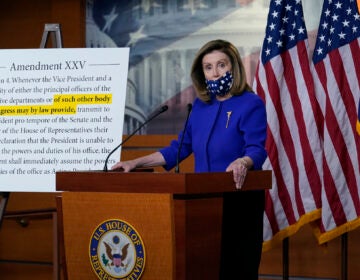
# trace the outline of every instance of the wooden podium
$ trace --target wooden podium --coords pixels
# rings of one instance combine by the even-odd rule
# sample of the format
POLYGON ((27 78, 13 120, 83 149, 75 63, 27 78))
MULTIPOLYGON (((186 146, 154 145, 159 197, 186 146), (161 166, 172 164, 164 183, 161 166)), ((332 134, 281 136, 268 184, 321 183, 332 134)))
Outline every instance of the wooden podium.
MULTIPOLYGON (((140 236, 145 248, 145 263, 141 279, 167 280, 174 279, 178 280, 201 279, 218 279, 220 258, 220 249, 222 214, 222 196, 224 192, 237 192, 232 177, 232 173, 163 173, 141 172, 122 173, 118 172, 88 171, 84 172, 56 172, 56 190, 62 192, 59 198, 58 209, 61 222, 60 226, 66 262, 67 279, 99 279, 98 275, 90 261, 90 242, 93 232, 103 222, 110 219, 120 219, 134 227, 140 236)), ((241 191, 271 188, 271 171, 249 171, 241 191)), ((129 277, 115 279, 138 279, 129 277)))

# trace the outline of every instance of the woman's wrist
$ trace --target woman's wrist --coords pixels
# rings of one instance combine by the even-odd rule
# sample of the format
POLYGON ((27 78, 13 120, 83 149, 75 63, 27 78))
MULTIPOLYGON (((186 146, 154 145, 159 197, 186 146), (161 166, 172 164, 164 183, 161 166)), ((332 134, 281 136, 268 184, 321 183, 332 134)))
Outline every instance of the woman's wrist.
POLYGON ((247 161, 243 158, 239 158, 240 163, 247 169, 248 169, 248 165, 247 161))
POLYGON ((239 158, 240 163, 246 168, 249 169, 251 168, 253 164, 251 159, 249 157, 245 156, 246 157, 239 158))

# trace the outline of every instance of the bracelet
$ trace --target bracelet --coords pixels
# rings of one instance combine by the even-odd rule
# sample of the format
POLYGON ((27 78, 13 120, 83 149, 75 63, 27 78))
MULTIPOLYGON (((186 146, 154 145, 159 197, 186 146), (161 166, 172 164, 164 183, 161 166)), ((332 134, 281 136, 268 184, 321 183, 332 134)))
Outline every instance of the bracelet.
POLYGON ((242 158, 239 158, 240 161, 243 166, 247 169, 248 168, 248 164, 246 160, 242 158))

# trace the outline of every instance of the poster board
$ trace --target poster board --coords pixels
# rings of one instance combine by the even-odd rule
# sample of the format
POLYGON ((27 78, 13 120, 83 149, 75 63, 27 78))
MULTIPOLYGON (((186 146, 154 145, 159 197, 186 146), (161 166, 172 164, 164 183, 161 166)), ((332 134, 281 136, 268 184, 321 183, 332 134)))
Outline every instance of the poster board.
MULTIPOLYGON (((0 50, 0 191, 12 192, 17 191, 47 192, 55 191, 55 175, 56 171, 102 170, 107 154, 121 142, 124 118, 127 79, 129 60, 129 48, 61 48, 59 49, 26 49, 0 50)), ((120 148, 109 159, 110 168, 120 157, 120 148)))

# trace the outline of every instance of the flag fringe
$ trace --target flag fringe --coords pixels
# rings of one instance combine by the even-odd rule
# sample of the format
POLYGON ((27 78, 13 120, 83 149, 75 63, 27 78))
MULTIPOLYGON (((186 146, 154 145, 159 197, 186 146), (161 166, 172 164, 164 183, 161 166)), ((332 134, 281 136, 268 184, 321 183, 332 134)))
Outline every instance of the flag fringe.
POLYGON ((356 123, 356 130, 359 135, 360 135, 360 121, 359 119, 356 123))
POLYGON ((321 218, 321 209, 317 209, 312 211, 301 216, 297 222, 281 230, 275 234, 271 240, 265 241, 263 243, 263 252, 269 251, 270 250, 278 246, 284 239, 293 235, 304 225, 319 219, 321 218))
POLYGON ((320 245, 340 236, 345 233, 349 232, 355 229, 360 226, 360 217, 359 217, 354 220, 348 222, 342 225, 337 227, 330 231, 324 232, 326 233, 321 233, 318 226, 314 224, 311 224, 312 227, 316 238, 317 238, 318 242, 320 245))

